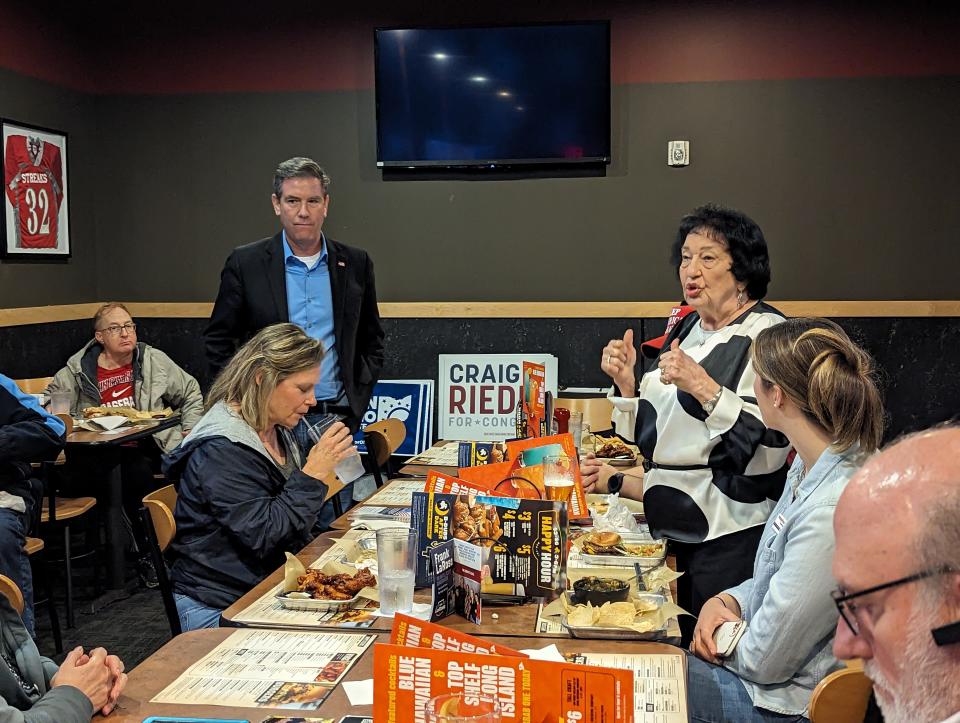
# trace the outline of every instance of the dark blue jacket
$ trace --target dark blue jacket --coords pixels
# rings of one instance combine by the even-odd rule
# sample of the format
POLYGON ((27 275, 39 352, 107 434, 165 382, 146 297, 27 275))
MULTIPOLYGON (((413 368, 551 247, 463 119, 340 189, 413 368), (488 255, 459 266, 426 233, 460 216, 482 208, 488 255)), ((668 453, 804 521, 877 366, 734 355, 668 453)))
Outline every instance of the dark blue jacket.
POLYGON ((30 485, 28 481, 31 475, 30 463, 55 459, 65 444, 65 425, 61 420, 42 409, 34 396, 23 393, 11 379, 0 373, 0 489, 16 496, 25 497, 30 496, 30 485))
POLYGON ((209 410, 179 447, 165 457, 165 468, 172 478, 177 480, 176 533, 168 552, 174 590, 208 606, 225 609, 285 562, 285 551, 296 553, 311 540, 311 531, 327 492, 326 484, 299 471, 301 457, 296 443, 288 430, 277 428, 298 468, 287 480, 252 428, 221 402, 209 410))

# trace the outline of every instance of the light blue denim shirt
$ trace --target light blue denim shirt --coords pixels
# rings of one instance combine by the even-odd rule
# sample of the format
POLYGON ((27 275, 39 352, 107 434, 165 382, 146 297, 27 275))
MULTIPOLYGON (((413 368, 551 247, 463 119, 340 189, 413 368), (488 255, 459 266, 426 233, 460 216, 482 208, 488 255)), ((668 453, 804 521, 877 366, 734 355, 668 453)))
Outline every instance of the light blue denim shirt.
POLYGON ((767 521, 755 559, 753 577, 726 591, 737 600, 748 627, 731 656, 723 664, 740 677, 756 707, 784 714, 806 714, 813 689, 827 674, 841 667, 832 654, 832 641, 838 617, 830 592, 836 587, 830 571, 834 546, 833 516, 837 502, 848 480, 865 460, 857 445, 841 454, 825 451, 804 477, 801 458, 797 456, 788 474, 783 494, 767 521))
POLYGON ((316 400, 336 400, 341 396, 343 389, 340 374, 335 332, 331 285, 327 263, 327 246, 322 235, 321 255, 313 267, 309 268, 293 254, 284 230, 283 235, 284 262, 289 321, 298 325, 311 337, 320 341, 324 350, 318 382, 315 388, 316 400))

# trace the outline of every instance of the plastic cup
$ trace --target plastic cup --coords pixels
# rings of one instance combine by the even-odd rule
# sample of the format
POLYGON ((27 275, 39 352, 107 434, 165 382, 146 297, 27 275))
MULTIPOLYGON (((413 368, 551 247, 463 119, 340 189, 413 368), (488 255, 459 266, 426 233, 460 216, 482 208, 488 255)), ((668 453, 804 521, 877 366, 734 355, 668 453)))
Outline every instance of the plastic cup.
MULTIPOLYGON (((362 460, 358 451, 354 448, 352 453, 338 463, 335 468, 335 472, 340 481, 347 484, 361 477, 365 472, 362 460)), ((312 425, 308 425, 306 431, 313 444, 318 443, 323 434, 337 421, 341 421, 337 415, 330 415, 312 425)))
POLYGON ((73 394, 69 392, 59 391, 53 392, 50 396, 50 412, 53 414, 69 414, 73 394))
POLYGON ((415 579, 418 535, 416 530, 409 528, 392 527, 376 530, 378 569, 377 573, 381 614, 392 615, 397 612, 408 613, 412 610, 415 579))
POLYGON ((425 720, 429 723, 498 723, 502 721, 500 705, 496 699, 484 696, 470 696, 469 700, 463 693, 446 693, 430 699, 425 706, 425 720))

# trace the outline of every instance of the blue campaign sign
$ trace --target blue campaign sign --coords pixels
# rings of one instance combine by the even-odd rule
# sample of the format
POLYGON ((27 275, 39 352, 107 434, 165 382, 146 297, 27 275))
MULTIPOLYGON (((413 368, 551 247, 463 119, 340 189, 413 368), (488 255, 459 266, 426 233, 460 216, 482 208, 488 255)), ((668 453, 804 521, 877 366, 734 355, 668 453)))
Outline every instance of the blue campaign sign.
POLYGON ((397 418, 404 422, 407 430, 406 438, 395 454, 403 456, 417 455, 427 450, 432 444, 433 398, 434 384, 433 380, 381 380, 376 384, 366 412, 361 422, 361 430, 355 437, 356 446, 361 453, 366 453, 362 430, 369 424, 389 418, 397 418))

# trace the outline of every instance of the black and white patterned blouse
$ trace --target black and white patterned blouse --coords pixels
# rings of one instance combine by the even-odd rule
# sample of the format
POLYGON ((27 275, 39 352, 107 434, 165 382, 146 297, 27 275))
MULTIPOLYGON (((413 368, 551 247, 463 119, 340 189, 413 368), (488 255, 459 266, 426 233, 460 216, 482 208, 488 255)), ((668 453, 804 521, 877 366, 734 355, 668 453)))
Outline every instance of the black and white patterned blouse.
POLYGON ((698 313, 690 313, 671 332, 662 348, 666 352, 674 339, 680 339, 680 348, 703 367, 709 376, 724 388, 713 413, 707 415, 698 399, 670 384, 662 384, 656 364, 640 380, 636 399, 618 397, 614 388, 609 396, 614 405, 613 422, 618 434, 635 440, 650 468, 645 471, 643 500, 646 517, 654 533, 685 542, 701 542, 764 524, 780 496, 786 478, 789 443, 781 433, 766 429, 753 390, 755 375, 750 358, 751 342, 759 332, 784 320, 783 314, 761 301, 725 327, 715 331, 703 330, 698 313))

